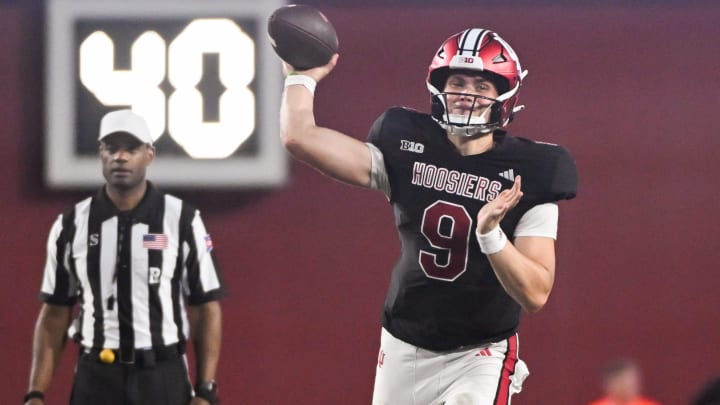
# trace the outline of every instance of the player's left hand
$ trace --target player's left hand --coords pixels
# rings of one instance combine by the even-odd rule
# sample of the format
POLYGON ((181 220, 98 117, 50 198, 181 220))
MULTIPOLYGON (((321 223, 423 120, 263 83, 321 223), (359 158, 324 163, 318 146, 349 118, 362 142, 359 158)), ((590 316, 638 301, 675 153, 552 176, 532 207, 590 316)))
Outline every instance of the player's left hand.
POLYGON ((521 177, 517 176, 512 187, 501 192, 498 197, 484 205, 477 214, 477 232, 481 234, 487 233, 497 226, 504 217, 508 211, 515 207, 519 202, 523 195, 521 188, 521 177))

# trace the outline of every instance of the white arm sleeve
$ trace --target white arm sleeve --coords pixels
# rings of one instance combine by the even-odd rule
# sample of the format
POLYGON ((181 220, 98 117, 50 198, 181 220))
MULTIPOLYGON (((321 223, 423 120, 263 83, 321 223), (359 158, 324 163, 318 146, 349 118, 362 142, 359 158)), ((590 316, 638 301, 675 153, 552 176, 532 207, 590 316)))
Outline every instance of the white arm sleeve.
POLYGON ((534 207, 527 211, 521 218, 515 229, 514 237, 524 236, 535 237, 545 237, 557 239, 557 232, 559 213, 558 205, 555 203, 545 203, 534 207))
POLYGON ((380 190, 381 190, 389 200, 390 197, 390 186, 382 152, 372 143, 366 143, 370 150, 371 156, 370 188, 380 190))

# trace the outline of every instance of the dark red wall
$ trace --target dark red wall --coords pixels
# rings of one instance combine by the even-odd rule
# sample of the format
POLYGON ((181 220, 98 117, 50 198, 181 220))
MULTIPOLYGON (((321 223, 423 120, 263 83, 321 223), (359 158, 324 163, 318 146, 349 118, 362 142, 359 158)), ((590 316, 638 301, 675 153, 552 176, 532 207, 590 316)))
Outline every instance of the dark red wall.
MULTIPOLYGON (((515 133, 566 145, 576 157, 581 177, 581 191, 577 200, 562 204, 557 277, 552 299, 541 313, 525 316, 521 330, 522 354, 532 373, 515 404, 581 404, 599 393, 598 367, 614 355, 636 357, 645 372, 647 392, 667 404, 681 404, 711 376, 720 374, 720 334, 718 256, 720 251, 718 174, 720 94, 720 4, 611 6, 525 5, 456 6, 419 6, 323 7, 340 34, 341 60, 334 74, 319 86, 316 97, 318 122, 363 139, 372 120, 387 106, 401 104, 425 110, 429 100, 423 83, 427 64, 443 38, 472 25, 498 30, 515 48, 530 73, 521 94, 527 108, 510 127, 515 133)), ((275 191, 204 193, 177 192, 202 207, 232 294, 224 303, 224 346, 219 379, 225 404, 369 404, 379 335, 379 315, 391 266, 399 249, 390 210, 381 195, 341 185, 295 163, 289 185, 275 191)), ((2 349, 0 403, 18 403, 27 383, 32 334, 48 227, 61 209, 85 195, 81 193, 50 193, 42 187, 42 71, 50 68, 42 62, 42 8, 34 2, 10 2, 0 6, 0 189, 2 193, 0 245, 5 259, 0 286, 0 345, 2 349)), ((56 374, 48 403, 65 403, 73 371, 73 349, 69 350, 56 374)))

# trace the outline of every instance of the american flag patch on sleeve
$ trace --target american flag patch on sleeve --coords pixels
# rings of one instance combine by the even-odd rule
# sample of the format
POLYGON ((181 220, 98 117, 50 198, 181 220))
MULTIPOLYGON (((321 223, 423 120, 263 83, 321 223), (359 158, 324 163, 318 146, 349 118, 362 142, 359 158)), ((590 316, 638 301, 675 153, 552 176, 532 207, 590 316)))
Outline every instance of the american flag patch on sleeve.
POLYGON ((143 237, 143 248, 157 250, 163 250, 168 248, 168 236, 165 234, 144 234, 143 237))

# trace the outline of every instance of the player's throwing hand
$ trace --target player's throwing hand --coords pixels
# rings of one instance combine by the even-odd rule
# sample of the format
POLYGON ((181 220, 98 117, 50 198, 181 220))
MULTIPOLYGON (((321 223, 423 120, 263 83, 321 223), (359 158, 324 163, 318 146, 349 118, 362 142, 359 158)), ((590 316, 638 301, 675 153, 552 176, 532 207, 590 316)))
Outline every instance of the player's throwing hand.
POLYGON ((337 63, 338 57, 339 59, 339 54, 334 54, 326 65, 321 66, 302 71, 298 71, 291 65, 283 61, 283 69, 286 76, 292 73, 300 74, 308 76, 318 82, 328 75, 334 68, 337 63))
POLYGON ((477 229, 479 234, 484 234, 490 231, 498 225, 508 211, 515 207, 519 202, 523 195, 521 188, 521 176, 517 176, 515 180, 512 188, 502 191, 497 198, 483 206, 479 211, 477 217, 477 229))

